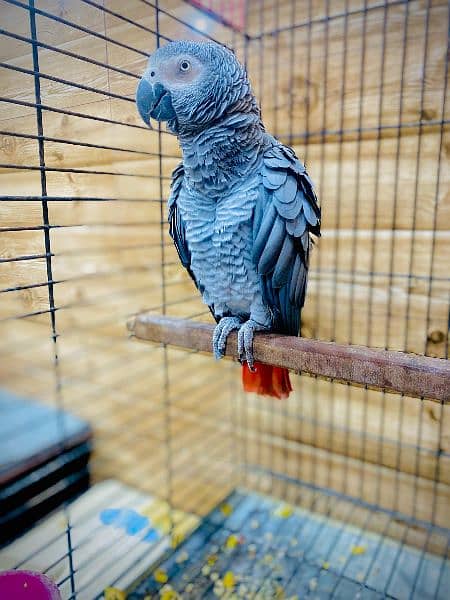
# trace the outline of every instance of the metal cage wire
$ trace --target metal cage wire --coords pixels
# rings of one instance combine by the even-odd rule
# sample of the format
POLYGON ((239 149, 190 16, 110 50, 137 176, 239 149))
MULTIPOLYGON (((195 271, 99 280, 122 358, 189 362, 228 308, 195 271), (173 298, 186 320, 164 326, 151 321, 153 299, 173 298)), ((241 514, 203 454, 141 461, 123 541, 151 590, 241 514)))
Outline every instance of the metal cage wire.
MULTIPOLYGON (((197 320, 207 320, 208 312, 182 270, 168 236, 166 206, 171 172, 181 158, 175 138, 161 127, 151 132, 138 121, 133 94, 149 53, 172 38, 211 39, 228 45, 247 66, 267 129, 304 159, 318 188, 324 214, 323 237, 314 250, 307 303, 302 318, 302 336, 409 352, 448 359, 450 291, 446 245, 448 238, 448 38, 449 10, 446 2, 343 0, 196 2, 134 0, 130 2, 75 0, 69 2, 1 0, 1 144, 0 369, 2 388, 56 407, 61 449, 66 451, 63 409, 88 419, 95 433, 91 469, 94 482, 114 477, 135 489, 162 498, 169 532, 179 528, 179 513, 204 517, 238 486, 258 491, 339 521, 330 548, 339 544, 349 525, 380 534, 377 547, 355 585, 358 591, 396 598, 392 589, 404 546, 415 546, 420 552, 411 589, 413 596, 429 551, 442 559, 436 594, 444 587, 448 557, 449 441, 446 405, 302 376, 296 378, 296 394, 283 404, 244 396, 238 389, 234 364, 214 364, 211 358, 162 346, 145 346, 125 337, 126 318, 143 310, 197 320), (382 589, 373 584, 373 569, 389 537, 400 542, 382 589)), ((15 568, 26 568, 57 539, 64 541, 64 552, 41 569, 56 580, 65 599, 87 598, 95 579, 118 567, 106 541, 98 541, 98 565, 93 572, 88 548, 101 526, 72 538, 80 523, 65 503, 65 530, 16 559, 15 568)), ((339 597, 340 581, 346 577, 347 560, 321 569, 335 576, 329 597, 339 597)), ((315 538, 307 543, 298 564, 313 564, 316 540, 326 529, 325 519, 315 538)), ((11 443, 37 426, 30 420, 5 433, 11 443)), ((113 587, 132 565, 125 562, 109 581, 113 587)), ((133 568, 145 567, 145 552, 133 558, 133 568)), ((276 531, 268 550, 277 551, 276 531)), ((274 577, 273 566, 263 578, 274 577)))

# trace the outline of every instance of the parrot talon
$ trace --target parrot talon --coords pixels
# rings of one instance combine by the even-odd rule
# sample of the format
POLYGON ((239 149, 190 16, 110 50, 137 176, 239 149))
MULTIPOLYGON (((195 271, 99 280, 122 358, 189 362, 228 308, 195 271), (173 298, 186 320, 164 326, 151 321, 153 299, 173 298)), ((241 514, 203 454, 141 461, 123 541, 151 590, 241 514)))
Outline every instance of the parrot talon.
POLYGON ((261 331, 269 328, 263 325, 262 325, 251 319, 250 319, 240 327, 238 334, 238 351, 241 363, 242 362, 246 361, 249 369, 251 372, 255 372, 254 366, 253 345, 253 340, 255 331, 261 331))
POLYGON ((213 351, 214 357, 218 360, 224 356, 226 347, 227 338, 232 331, 240 328, 242 323, 237 317, 223 317, 214 329, 212 345, 213 345, 213 351))

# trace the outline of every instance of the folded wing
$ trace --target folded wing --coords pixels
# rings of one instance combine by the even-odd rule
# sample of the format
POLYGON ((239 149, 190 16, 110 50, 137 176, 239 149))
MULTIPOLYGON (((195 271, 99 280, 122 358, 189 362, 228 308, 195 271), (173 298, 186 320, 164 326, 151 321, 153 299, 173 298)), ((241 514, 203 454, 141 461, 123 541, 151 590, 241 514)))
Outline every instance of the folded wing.
POLYGON ((265 152, 261 169, 262 178, 259 198, 255 211, 253 233, 253 260, 258 271, 264 301, 271 311, 275 330, 290 335, 299 335, 300 311, 303 306, 305 297, 309 262, 309 255, 312 242, 310 234, 320 236, 320 210, 312 182, 303 165, 296 157, 292 150, 280 144, 275 144, 265 152))

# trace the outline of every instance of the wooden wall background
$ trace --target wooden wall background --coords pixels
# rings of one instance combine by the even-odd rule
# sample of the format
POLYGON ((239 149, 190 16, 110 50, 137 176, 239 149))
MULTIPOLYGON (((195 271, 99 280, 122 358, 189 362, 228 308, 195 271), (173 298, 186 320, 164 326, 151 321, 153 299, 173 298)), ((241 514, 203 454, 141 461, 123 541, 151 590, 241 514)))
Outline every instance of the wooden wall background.
MULTIPOLYGON (((318 487, 325 487, 443 527, 448 526, 450 499, 450 430, 448 409, 438 404, 295 376, 295 393, 285 404, 241 395, 237 366, 192 354, 146 346, 126 338, 126 317, 145 308, 193 318, 210 318, 178 262, 163 223, 169 178, 180 154, 174 137, 142 129, 133 101, 137 78, 115 69, 138 75, 144 70, 145 54, 155 48, 156 11, 140 1, 103 0, 98 6, 74 0, 36 0, 46 170, 59 363, 56 370, 51 335, 42 212, 33 69, 28 11, 22 6, 1 2, 1 26, 13 35, 0 35, 1 72, 0 134, 0 290, 0 379, 3 387, 43 402, 58 404, 90 420, 95 430, 94 479, 113 477, 172 499, 180 507, 203 514, 240 480, 299 502, 312 499, 278 477, 251 474, 244 465, 258 465, 318 487)), ((261 103, 266 127, 296 148, 317 184, 323 207, 323 236, 315 249, 303 329, 304 335, 446 357, 448 352, 449 276, 449 116, 446 68, 448 7, 445 1, 378 2, 357 0, 296 2, 248 1, 248 33, 256 37, 246 45, 243 37, 179 0, 166 0, 159 15, 160 33, 170 38, 200 37, 169 15, 204 29, 214 38, 234 46, 240 59, 247 58, 250 76, 261 103)), ((419 544, 431 541, 419 527, 407 540, 419 544)), ((406 536, 400 521, 390 520, 388 534, 406 536)), ((316 502, 316 510, 341 511, 340 503, 316 502)), ((367 522, 363 508, 344 518, 367 522)), ((433 538, 432 549, 444 552, 443 540, 433 538)), ((385 528, 375 518, 369 526, 385 528)))

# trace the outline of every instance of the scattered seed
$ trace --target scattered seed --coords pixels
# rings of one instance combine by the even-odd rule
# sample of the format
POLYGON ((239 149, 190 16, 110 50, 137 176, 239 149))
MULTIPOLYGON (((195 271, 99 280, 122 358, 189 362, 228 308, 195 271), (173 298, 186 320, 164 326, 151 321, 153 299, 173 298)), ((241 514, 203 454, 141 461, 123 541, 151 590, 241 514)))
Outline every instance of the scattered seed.
POLYGON ((224 576, 223 579, 223 584, 224 588, 228 589, 232 589, 235 585, 236 581, 235 577, 232 571, 227 571, 224 576))
POLYGON ((274 511, 275 516, 277 516, 283 518, 289 518, 293 513, 293 507, 287 504, 284 504, 280 506, 274 511))
POLYGON ((160 568, 155 570, 154 575, 154 579, 159 583, 166 583, 168 580, 168 576, 166 572, 162 569, 160 568))
POLYGON ((231 515, 233 511, 233 507, 229 504, 227 503, 225 503, 221 505, 220 509, 223 515, 227 517, 231 515))
POLYGON ((236 548, 236 547, 239 543, 239 539, 235 534, 231 534, 228 538, 225 544, 225 547, 229 550, 236 548))

